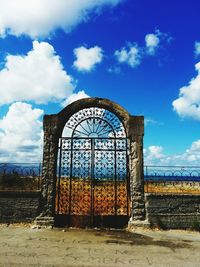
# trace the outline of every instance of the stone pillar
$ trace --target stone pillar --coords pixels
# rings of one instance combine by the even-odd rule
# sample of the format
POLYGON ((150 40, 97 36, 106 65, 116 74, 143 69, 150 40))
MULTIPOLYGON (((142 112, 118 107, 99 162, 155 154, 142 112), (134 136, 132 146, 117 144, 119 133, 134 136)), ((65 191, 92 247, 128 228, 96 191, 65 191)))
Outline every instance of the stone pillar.
POLYGON ((130 183, 131 205, 131 217, 129 223, 129 229, 133 225, 143 225, 145 218, 145 212, 144 189, 144 185, 143 162, 143 146, 144 124, 144 118, 141 116, 136 116, 138 117, 131 116, 130 120, 129 131, 130 148, 129 163, 130 183))
POLYGON ((142 141, 142 137, 140 136, 135 136, 134 139, 130 140, 130 159, 129 157, 130 163, 130 178, 131 198, 131 204, 132 208, 131 215, 132 220, 144 220, 145 215, 144 202, 144 192, 143 171, 143 156, 141 152, 143 148, 142 141))
POLYGON ((58 139, 57 135, 58 123, 57 116, 53 115, 45 115, 43 123, 44 136, 43 153, 43 164, 41 184, 41 199, 40 214, 35 221, 37 225, 42 226, 51 226, 54 224, 55 202, 56 178, 57 161, 58 145, 58 139))

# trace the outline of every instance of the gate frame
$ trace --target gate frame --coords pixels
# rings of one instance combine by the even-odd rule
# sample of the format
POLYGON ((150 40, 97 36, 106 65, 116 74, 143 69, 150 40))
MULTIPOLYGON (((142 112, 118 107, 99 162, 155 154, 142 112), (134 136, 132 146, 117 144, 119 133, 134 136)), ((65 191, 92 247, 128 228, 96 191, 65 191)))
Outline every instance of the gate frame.
POLYGON ((144 187, 143 160, 143 147, 144 125, 144 116, 131 116, 126 110, 116 103, 110 100, 101 98, 84 98, 76 101, 67 106, 57 114, 45 115, 43 121, 44 140, 43 155, 43 161, 41 185, 41 192, 40 215, 36 218, 35 223, 41 226, 50 226, 54 225, 55 219, 55 208, 57 163, 59 139, 62 135, 62 132, 66 123, 70 118, 73 115, 77 112, 85 108, 96 107, 105 109, 116 115, 122 123, 125 129, 127 135, 126 138, 130 139, 129 162, 130 187, 131 209, 131 215, 129 224, 143 224, 146 215, 145 212, 144 187))
MULTIPOLYGON (((128 168, 128 159, 127 155, 128 151, 128 139, 125 137, 114 137, 108 138, 102 137, 74 137, 76 138, 70 137, 60 137, 60 143, 58 156, 59 160, 58 165, 57 189, 56 194, 57 202, 56 200, 57 207, 55 207, 55 212, 57 216, 64 215, 70 216, 77 215, 70 212, 70 206, 73 204, 69 204, 69 208, 68 213, 59 213, 60 207, 60 188, 62 176, 62 150, 63 152, 62 143, 66 140, 70 140, 71 144, 75 141, 81 140, 85 140, 89 141, 90 147, 86 149, 91 153, 89 161, 90 179, 89 178, 91 188, 90 189, 91 196, 90 203, 90 214, 82 214, 81 216, 91 216, 91 225, 92 227, 92 222, 95 216, 125 216, 128 218, 130 215, 129 206, 130 208, 130 186, 128 168), (114 167, 112 180, 110 179, 106 180, 106 182, 113 182, 115 195, 114 205, 115 214, 95 214, 94 209, 95 202, 94 201, 95 182, 101 182, 100 178, 95 177, 94 173, 95 171, 95 152, 109 152, 113 152, 114 156, 113 165, 114 167), (124 181, 126 185, 126 214, 121 214, 117 215, 117 181, 124 181), (117 159, 117 152, 125 152, 125 160, 123 165, 126 165, 124 179, 120 180, 117 180, 117 173, 118 167, 116 163, 117 159), (104 149, 95 147, 95 141, 99 140, 110 140, 114 141, 115 146, 111 150, 111 148, 104 149), (117 148, 118 141, 122 141, 121 140, 125 141, 125 149, 117 148), (93 213, 91 212, 93 209, 93 213)), ((71 152, 70 158, 68 161, 68 166, 70 170, 69 173, 69 178, 68 176, 69 181, 73 181, 73 175, 70 173, 73 172, 73 152, 84 151, 84 149, 75 148, 74 150, 70 144, 70 147, 63 150, 66 151, 71 152)), ((71 194, 73 194, 73 191, 70 187, 69 192, 70 192, 68 201, 71 203, 71 194)))

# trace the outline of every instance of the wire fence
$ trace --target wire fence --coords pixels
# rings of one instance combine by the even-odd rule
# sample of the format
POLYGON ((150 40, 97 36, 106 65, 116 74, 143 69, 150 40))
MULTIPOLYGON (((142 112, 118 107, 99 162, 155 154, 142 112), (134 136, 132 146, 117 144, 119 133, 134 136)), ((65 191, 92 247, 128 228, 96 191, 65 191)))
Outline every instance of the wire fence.
POLYGON ((144 189, 146 193, 152 193, 159 194, 157 193, 186 194, 200 194, 200 166, 155 166, 144 166, 144 177, 145 185, 144 189))
POLYGON ((42 170, 41 163, 0 163, 0 190, 40 190, 41 184, 41 174, 42 170))
MULTIPOLYGON (((152 193, 157 194, 161 193, 182 194, 200 194, 200 166, 166 166, 144 165, 144 191, 147 193, 152 193)), ((0 190, 40 190, 41 186, 42 163, 0 163, 0 190)))

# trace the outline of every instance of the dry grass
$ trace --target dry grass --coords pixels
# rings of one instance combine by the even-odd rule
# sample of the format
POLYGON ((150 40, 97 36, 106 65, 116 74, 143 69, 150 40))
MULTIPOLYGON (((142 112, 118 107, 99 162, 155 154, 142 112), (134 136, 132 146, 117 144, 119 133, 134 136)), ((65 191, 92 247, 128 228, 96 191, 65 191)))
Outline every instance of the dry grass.
POLYGON ((3 179, 0 179, 0 190, 3 191, 36 191, 40 189, 40 178, 38 177, 17 177, 9 175, 11 176, 6 175, 8 176, 3 179))
POLYGON ((171 182, 146 182, 145 185, 144 189, 146 193, 161 193, 180 194, 200 194, 200 182, 186 181, 173 181, 175 182, 169 181, 171 182))

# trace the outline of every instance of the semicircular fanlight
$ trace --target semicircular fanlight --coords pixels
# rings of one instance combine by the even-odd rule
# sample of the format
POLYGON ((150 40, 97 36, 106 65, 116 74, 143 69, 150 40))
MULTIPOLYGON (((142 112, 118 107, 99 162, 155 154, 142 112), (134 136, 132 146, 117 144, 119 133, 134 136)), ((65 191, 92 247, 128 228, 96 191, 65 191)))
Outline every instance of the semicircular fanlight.
POLYGON ((85 137, 92 138, 103 138, 122 137, 126 137, 125 129, 122 123, 116 115, 107 110, 100 108, 93 107, 91 108, 86 108, 79 111, 72 116, 67 122, 64 128, 62 137, 72 137, 77 138, 82 137, 87 138, 85 137))

